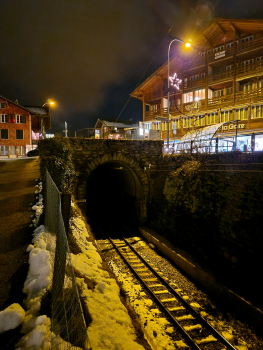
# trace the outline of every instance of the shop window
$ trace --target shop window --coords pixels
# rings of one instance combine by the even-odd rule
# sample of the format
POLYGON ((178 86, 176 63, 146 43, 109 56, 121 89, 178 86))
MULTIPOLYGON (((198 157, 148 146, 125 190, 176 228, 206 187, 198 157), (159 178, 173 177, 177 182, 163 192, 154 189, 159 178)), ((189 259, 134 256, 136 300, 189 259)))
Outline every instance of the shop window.
POLYGON ((239 150, 243 152, 243 151, 247 152, 245 151, 251 151, 251 136, 239 136, 237 139, 237 150, 239 150))
POLYGON ((8 139, 8 129, 1 129, 1 139, 8 139))
POLYGON ((8 146, 1 146, 1 156, 7 156, 8 154, 8 146))
POLYGON ((251 107, 251 117, 252 119, 256 118, 260 118, 263 117, 263 106, 261 105, 257 105, 259 106, 255 106, 251 107))
POLYGON ((15 155, 16 153, 16 147, 14 146, 9 146, 9 151, 10 155, 15 155))
POLYGON ((193 102, 193 92, 188 92, 190 93, 184 93, 183 96, 183 103, 186 103, 193 102))
POLYGON ((17 115, 16 118, 16 123, 26 123, 26 115, 17 115))
POLYGON ((263 149, 263 135, 255 135, 255 151, 262 151, 263 149))
POLYGON ((16 130, 16 139, 23 139, 23 130, 16 130))
POLYGON ((5 103, 3 102, 1 102, 1 109, 4 109, 5 107, 5 103))

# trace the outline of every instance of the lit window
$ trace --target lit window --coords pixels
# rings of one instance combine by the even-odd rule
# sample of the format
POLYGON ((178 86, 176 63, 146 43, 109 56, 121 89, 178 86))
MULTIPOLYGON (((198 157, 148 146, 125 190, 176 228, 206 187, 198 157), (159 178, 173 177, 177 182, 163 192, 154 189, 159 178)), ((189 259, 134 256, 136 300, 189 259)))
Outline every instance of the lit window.
POLYGON ((254 118, 259 118, 263 117, 263 106, 261 105, 257 105, 259 106, 253 106, 251 109, 251 116, 252 120, 254 118))
POLYGON ((248 119, 248 108, 239 108, 241 109, 236 109, 236 120, 243 120, 248 119))
POLYGON ((201 90, 196 90, 195 93, 195 100, 198 100, 205 99, 205 89, 199 89, 201 90))
POLYGON ((208 125, 213 124, 217 124, 218 122, 218 113, 214 112, 216 113, 211 113, 207 114, 207 123, 208 125))
POLYGON ((189 93, 184 93, 183 96, 183 103, 186 103, 193 102, 193 92, 187 92, 189 93))

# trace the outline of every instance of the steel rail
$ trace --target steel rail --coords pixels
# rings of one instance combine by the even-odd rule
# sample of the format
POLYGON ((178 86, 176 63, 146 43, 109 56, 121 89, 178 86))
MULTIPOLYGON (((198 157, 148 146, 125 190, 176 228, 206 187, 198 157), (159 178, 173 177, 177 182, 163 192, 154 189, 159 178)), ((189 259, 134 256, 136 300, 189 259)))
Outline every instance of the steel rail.
POLYGON ((134 248, 124 237, 123 239, 125 242, 138 257, 143 260, 144 264, 155 274, 157 274, 160 279, 168 289, 171 289, 173 293, 175 293, 177 298, 189 309, 190 309, 199 320, 206 324, 213 334, 219 337, 220 341, 225 345, 232 350, 238 350, 230 344, 227 340, 227 339, 222 336, 211 324, 207 321, 190 305, 180 296, 170 284, 166 282, 166 281, 163 277, 159 275, 157 271, 151 266, 148 263, 134 248))
POLYGON ((138 273, 137 273, 129 262, 111 238, 109 238, 109 239, 113 246, 131 269, 136 276, 149 292, 150 292, 154 299, 171 321, 177 325, 185 336, 186 336, 189 342, 194 348, 198 350, 202 350, 185 330, 173 316, 166 308, 161 301, 157 298, 153 292, 147 285, 138 273))
MULTIPOLYGON (((152 273, 158 277, 158 278, 164 285, 168 290, 169 293, 174 294, 177 298, 186 308, 188 310, 211 331, 211 333, 217 337, 217 339, 229 349, 236 350, 236 348, 231 345, 218 331, 197 312, 192 306, 187 303, 165 279, 145 260, 125 238, 122 239, 125 243, 145 265, 152 273)), ((164 311, 169 317, 181 330, 195 348, 201 350, 197 343, 192 338, 184 329, 156 296, 153 292, 139 275, 112 240, 110 237, 110 241, 121 256, 136 275, 146 288, 151 294, 164 311)))

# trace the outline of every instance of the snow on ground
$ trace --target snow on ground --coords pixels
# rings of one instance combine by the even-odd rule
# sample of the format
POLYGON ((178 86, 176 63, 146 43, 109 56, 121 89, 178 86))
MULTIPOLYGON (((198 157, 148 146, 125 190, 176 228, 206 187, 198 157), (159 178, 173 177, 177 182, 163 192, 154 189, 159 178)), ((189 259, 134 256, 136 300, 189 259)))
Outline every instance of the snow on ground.
POLYGON ((0 312, 0 333, 2 333, 12 329, 15 329, 17 327, 24 321, 25 317, 25 311, 19 304, 15 303, 8 307, 4 310, 0 312))
POLYGON ((76 278, 77 282, 81 290, 81 296, 84 300, 91 317, 92 321, 88 328, 88 336, 93 350, 143 350, 144 348, 136 342, 136 337, 132 322, 128 314, 127 310, 123 305, 120 299, 120 291, 116 281, 109 276, 108 272, 102 269, 102 260, 96 249, 91 242, 86 241, 89 235, 84 223, 80 217, 76 217, 71 219, 70 223, 73 235, 76 239, 81 251, 78 255, 71 254, 74 269, 83 276, 91 281, 94 285, 94 289, 89 289, 85 283, 83 278, 76 278))
MULTIPOLYGON (((25 303, 26 310, 21 332, 25 334, 21 339, 17 345, 19 350, 30 349, 39 350, 50 349, 50 339, 51 335, 50 328, 50 319, 44 315, 40 315, 40 310, 42 298, 46 291, 51 288, 53 265, 53 252, 55 244, 55 237, 46 231, 43 224, 34 230, 32 244, 28 246, 27 250, 29 252, 29 271, 24 286, 23 291, 27 296, 25 303)), ((41 193, 42 189, 42 184, 38 183, 35 193, 40 195, 37 198, 38 202, 31 208, 36 211, 35 213, 35 217, 32 221, 34 227, 38 225, 43 209, 43 197, 41 193)))

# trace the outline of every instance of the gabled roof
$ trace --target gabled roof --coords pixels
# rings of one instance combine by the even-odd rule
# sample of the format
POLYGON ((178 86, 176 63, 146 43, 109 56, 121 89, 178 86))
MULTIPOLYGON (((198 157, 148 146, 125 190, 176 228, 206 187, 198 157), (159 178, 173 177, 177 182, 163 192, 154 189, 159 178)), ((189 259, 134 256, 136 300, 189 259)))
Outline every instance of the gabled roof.
MULTIPOLYGON (((195 49, 190 60, 194 60, 199 54, 203 50, 207 47, 211 45, 219 35, 223 35, 227 32, 232 31, 236 31, 237 36, 242 32, 249 32, 251 33, 259 31, 263 31, 263 19, 233 19, 215 18, 202 29, 198 32, 198 36, 193 40, 193 46, 195 49)), ((132 97, 141 98, 141 93, 146 90, 159 79, 165 74, 167 75, 167 62, 166 62, 142 83, 130 94, 132 97)), ((181 53, 177 51, 176 55, 171 55, 170 62, 170 66, 178 64, 179 65, 181 53)))
POLYGON ((44 116, 48 116, 49 114, 49 108, 47 107, 35 107, 23 106, 13 101, 12 101, 1 95, 0 94, 0 98, 1 98, 9 103, 10 103, 17 106, 22 109, 30 113, 31 114, 44 116))
POLYGON ((95 126, 96 129, 97 124, 101 123, 103 125, 107 127, 125 128, 130 127, 134 127, 138 125, 136 124, 131 124, 127 122, 128 123, 122 122, 124 123, 110 121, 103 119, 104 120, 98 119, 95 126))
POLYGON ((236 30, 237 34, 244 32, 251 32, 251 33, 259 31, 263 31, 263 19, 232 19, 216 18, 201 30, 200 34, 196 40, 196 43, 200 45, 200 43, 207 40, 212 42, 218 35, 223 34, 227 32, 236 30))
POLYGON ((48 116, 49 112, 49 108, 47 107, 30 106, 23 106, 32 113, 42 116, 48 116))

